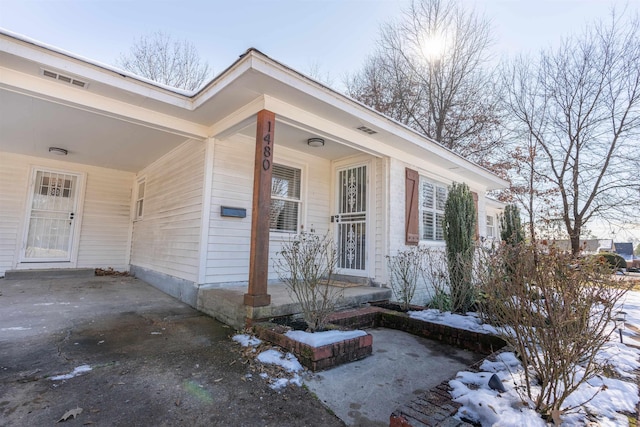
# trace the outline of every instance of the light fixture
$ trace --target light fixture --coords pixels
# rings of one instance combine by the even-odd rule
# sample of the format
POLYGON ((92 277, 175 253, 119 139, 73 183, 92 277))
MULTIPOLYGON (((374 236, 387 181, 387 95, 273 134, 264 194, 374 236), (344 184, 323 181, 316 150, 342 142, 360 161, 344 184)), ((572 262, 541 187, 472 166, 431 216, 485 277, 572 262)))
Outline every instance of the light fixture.
POLYGON ((56 147, 49 147, 49 152, 58 155, 65 156, 68 154, 68 150, 62 148, 56 147))
POLYGON ((326 144, 325 143, 324 139, 315 137, 313 138, 309 138, 307 141, 308 146, 313 147, 322 147, 326 144))

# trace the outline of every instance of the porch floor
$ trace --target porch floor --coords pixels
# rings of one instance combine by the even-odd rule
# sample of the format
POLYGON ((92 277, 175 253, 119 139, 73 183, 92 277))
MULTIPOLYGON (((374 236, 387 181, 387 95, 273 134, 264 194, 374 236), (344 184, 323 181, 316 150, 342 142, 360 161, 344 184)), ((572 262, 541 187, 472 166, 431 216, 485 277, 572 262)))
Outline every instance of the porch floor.
MULTIPOLYGON (((247 287, 235 285, 212 287, 201 287, 198 292, 197 309, 237 329, 244 329, 247 319, 259 320, 302 313, 300 305, 291 298, 284 283, 277 283, 268 285, 268 293, 271 297, 271 304, 264 307, 248 307, 244 305, 244 295, 247 291, 247 287)), ((391 298, 391 290, 386 288, 367 286, 352 286, 343 288, 343 296, 339 309, 357 307, 372 302, 387 300, 391 298)))

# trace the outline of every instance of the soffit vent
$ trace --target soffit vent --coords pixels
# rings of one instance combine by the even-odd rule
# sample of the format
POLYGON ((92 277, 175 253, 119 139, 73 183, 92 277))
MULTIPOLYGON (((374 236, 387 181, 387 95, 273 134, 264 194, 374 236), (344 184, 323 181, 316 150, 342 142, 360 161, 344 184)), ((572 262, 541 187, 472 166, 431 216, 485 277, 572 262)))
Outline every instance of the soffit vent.
POLYGON ((361 126, 357 128, 357 129, 370 135, 376 134, 377 132, 372 129, 365 126, 361 126))
POLYGON ((51 70, 41 69, 43 76, 50 78, 81 88, 85 89, 88 87, 88 83, 69 76, 60 74, 51 70))

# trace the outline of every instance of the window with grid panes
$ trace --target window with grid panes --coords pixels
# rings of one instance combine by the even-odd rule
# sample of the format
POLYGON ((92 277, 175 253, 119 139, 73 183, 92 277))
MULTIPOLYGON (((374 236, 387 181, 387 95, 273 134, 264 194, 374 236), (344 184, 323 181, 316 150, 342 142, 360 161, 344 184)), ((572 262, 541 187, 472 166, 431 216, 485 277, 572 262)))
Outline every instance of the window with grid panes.
POLYGON ((438 241, 444 241, 444 231, 443 229, 445 205, 447 197, 447 188, 445 185, 432 182, 420 177, 420 201, 419 205, 420 227, 420 232, 421 240, 438 241))
POLYGON ((144 208, 144 202, 146 182, 145 178, 138 181, 137 186, 136 197, 135 214, 134 219, 139 220, 143 218, 144 208))
POLYGON ((493 216, 487 215, 486 218, 486 229, 487 237, 490 238, 495 238, 496 236, 495 217, 493 216))
POLYGON ((301 170, 299 169, 282 165, 274 164, 272 171, 272 184, 270 214, 270 230, 280 232, 298 232, 298 227, 301 199, 301 170))

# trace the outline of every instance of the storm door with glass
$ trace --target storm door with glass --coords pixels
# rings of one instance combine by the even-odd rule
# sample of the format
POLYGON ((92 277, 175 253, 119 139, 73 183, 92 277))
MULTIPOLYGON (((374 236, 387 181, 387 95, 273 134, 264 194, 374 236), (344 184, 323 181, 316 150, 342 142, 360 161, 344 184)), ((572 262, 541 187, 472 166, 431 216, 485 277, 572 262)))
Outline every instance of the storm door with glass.
POLYGON ((31 188, 32 193, 28 219, 28 226, 25 245, 22 258, 23 262, 62 262, 71 260, 74 225, 76 219, 79 176, 74 174, 42 170, 36 170, 33 184, 31 188))
POLYGON ((337 214, 332 217, 336 231, 336 238, 338 253, 338 266, 342 274, 364 275, 367 268, 367 196, 367 165, 355 166, 337 171, 337 214))

